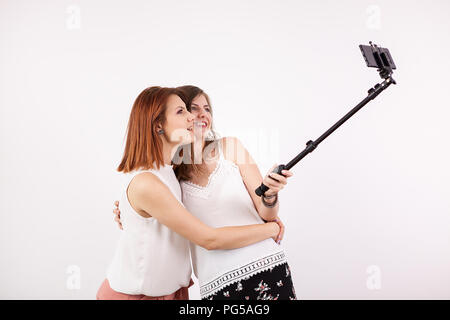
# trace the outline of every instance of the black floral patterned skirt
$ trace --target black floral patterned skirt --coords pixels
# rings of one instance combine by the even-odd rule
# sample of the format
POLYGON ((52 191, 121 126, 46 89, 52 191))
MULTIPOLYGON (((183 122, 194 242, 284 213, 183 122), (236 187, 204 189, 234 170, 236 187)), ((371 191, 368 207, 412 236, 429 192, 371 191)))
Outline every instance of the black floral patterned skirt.
POLYGON ((270 269, 254 275, 247 279, 234 283, 223 288, 219 291, 209 296, 202 299, 203 300, 297 300, 291 276, 290 268, 286 262, 270 269))

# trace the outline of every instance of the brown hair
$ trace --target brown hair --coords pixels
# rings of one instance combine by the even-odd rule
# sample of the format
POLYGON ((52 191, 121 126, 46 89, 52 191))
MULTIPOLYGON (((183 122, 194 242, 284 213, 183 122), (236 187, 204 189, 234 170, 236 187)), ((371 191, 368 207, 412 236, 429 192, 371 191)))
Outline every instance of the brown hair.
POLYGON ((144 89, 138 96, 133 105, 130 116, 127 129, 127 139, 123 157, 120 164, 117 169, 120 172, 127 173, 135 170, 160 168, 164 163, 162 150, 163 146, 161 138, 157 132, 157 125, 166 121, 165 117, 166 105, 169 96, 173 94, 177 95, 184 99, 181 92, 175 88, 154 86, 144 89))
MULTIPOLYGON (((198 174, 204 172, 199 165, 194 163, 194 148, 192 143, 188 149, 186 150, 191 153, 187 156, 190 160, 188 164, 183 161, 179 164, 174 164, 174 168, 175 174, 178 180, 190 180, 193 174, 198 174)), ((175 88, 180 91, 181 94, 180 97, 185 103, 188 110, 191 111, 191 105, 193 100, 198 96, 203 95, 207 102, 210 107, 211 113, 211 117, 213 113, 209 97, 203 90, 198 87, 190 85, 175 88)), ((213 136, 211 141, 205 141, 204 149, 205 148, 212 143, 217 143, 217 136, 213 129, 213 122, 211 122, 211 131, 213 136)))

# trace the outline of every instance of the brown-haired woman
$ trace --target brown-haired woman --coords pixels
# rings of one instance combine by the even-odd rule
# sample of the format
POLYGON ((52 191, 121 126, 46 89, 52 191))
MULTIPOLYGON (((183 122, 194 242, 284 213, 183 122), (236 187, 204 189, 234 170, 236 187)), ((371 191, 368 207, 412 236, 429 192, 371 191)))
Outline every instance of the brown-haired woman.
POLYGON ((150 87, 141 92, 135 101, 130 115, 127 132, 127 139, 123 158, 117 170, 129 174, 129 180, 123 191, 121 202, 123 231, 113 259, 108 269, 106 278, 98 290, 97 299, 188 299, 188 287, 192 285, 189 249, 189 241, 208 250, 239 248, 269 238, 276 238, 281 230, 278 223, 260 224, 214 228, 207 225, 187 211, 181 202, 181 189, 171 166, 171 159, 179 147, 193 141, 193 115, 188 112, 180 91, 174 88, 150 87))

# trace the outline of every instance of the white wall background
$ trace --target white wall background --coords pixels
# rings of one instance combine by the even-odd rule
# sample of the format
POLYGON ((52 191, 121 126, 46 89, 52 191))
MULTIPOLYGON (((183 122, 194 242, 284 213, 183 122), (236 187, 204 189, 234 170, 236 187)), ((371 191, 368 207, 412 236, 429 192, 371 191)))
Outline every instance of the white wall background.
MULTIPOLYGON (((212 98, 216 129, 223 135, 237 135, 255 156, 263 174, 275 163, 285 163, 305 148, 306 141, 317 138, 366 96, 367 90, 381 80, 375 69, 367 69, 357 45, 372 41, 389 49, 399 69, 393 74, 399 85, 390 87, 348 121, 292 170, 295 174, 281 194, 280 214, 287 228, 283 244, 289 259, 299 299, 450 299, 450 175, 448 77, 450 70, 450 3, 446 1, 251 1, 247 0, 209 1, 0 1, 0 113, 1 128, 0 197, 0 299, 94 299, 114 251, 120 231, 113 220, 113 201, 118 198, 121 177, 115 170, 121 158, 128 116, 134 99, 145 88, 152 85, 175 86, 192 83, 204 89, 212 98)), ((190 289, 192 299, 199 299, 198 285, 190 289)))

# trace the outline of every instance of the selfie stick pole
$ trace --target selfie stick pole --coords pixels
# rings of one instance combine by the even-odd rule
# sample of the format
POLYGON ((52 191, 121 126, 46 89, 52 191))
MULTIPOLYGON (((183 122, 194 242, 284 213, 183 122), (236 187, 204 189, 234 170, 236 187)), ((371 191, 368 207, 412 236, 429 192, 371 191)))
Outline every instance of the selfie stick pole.
MULTIPOLYGON (((381 73, 382 77, 386 77, 384 81, 380 84, 377 84, 372 88, 368 90, 368 96, 364 99, 355 107, 323 134, 315 141, 310 140, 306 143, 307 147, 299 154, 288 163, 285 165, 280 165, 272 171, 281 175, 281 170, 289 170, 308 154, 312 152, 320 143, 338 128, 346 121, 370 101, 374 99, 377 96, 384 90, 392 84, 396 84, 395 80, 391 76, 390 74, 385 76, 381 73)), ((262 183, 254 192, 259 196, 263 195, 269 188, 262 183)), ((381 72, 386 72, 386 70, 379 70, 381 72)))

